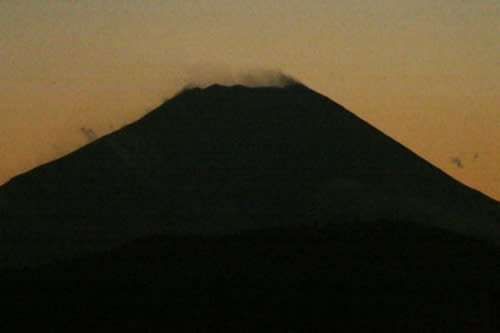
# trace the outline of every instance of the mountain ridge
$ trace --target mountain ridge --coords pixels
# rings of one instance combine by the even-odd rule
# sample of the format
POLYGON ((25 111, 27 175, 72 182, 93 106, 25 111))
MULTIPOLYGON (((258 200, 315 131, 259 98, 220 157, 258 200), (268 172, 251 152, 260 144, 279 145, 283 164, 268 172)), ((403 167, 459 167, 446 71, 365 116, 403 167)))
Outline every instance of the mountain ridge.
POLYGON ((299 332, 343 330, 354 331, 369 330, 419 332, 423 331, 496 332, 499 323, 496 314, 499 307, 498 266, 499 248, 488 247, 483 243, 417 224, 402 224, 395 220, 368 224, 332 225, 321 228, 306 225, 281 227, 221 236, 179 235, 156 235, 128 242, 117 248, 28 269, 0 271, 0 288, 3 302, 8 305, 0 317, 0 327, 10 331, 30 331, 48 328, 59 331, 119 330, 124 331, 199 331, 227 329, 233 331, 291 330, 299 332), (24 320, 18 320, 21 312, 24 320))
POLYGON ((358 119, 380 132, 388 138, 400 145, 432 166, 469 189, 489 199, 496 203, 500 203, 500 201, 468 185, 461 182, 437 166, 426 160, 417 153, 406 146, 401 144, 388 135, 382 132, 372 125, 367 122, 362 118, 353 113, 340 104, 337 103, 326 96, 318 93, 292 78, 293 81, 283 87, 277 86, 264 86, 250 87, 243 84, 227 85, 215 83, 204 88, 200 87, 188 87, 181 90, 171 98, 168 99, 159 106, 133 122, 124 126, 121 128, 110 133, 104 135, 66 154, 32 168, 12 177, 3 184, 0 185, 1 188, 9 183, 14 182, 19 178, 25 177, 28 174, 35 170, 63 159, 67 156, 83 149, 88 146, 114 135, 117 132, 125 128, 132 126, 136 123, 141 121, 149 116, 155 111, 163 107, 163 105, 183 94, 194 92, 201 92, 209 90, 239 89, 243 90, 248 89, 256 90, 281 89, 292 89, 308 91, 322 97, 330 102, 332 102, 358 119))
POLYGON ((76 244, 84 248, 116 243, 147 234, 169 231, 185 231, 201 233, 230 233, 242 229, 301 223, 324 224, 383 218, 415 220, 464 234, 496 241, 500 241, 499 203, 487 196, 460 183, 345 108, 299 83, 278 87, 211 86, 184 90, 137 121, 94 141, 70 154, 14 178, 0 188, 0 214, 3 218, 3 239, 16 246, 28 240, 76 244))

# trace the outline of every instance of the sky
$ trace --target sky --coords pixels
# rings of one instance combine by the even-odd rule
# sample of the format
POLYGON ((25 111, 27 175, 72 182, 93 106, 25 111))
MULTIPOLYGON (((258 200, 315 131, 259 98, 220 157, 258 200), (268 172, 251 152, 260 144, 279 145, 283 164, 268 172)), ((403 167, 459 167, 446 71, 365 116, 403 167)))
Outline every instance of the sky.
POLYGON ((171 1, 25 0, 0 0, 0 184, 18 174, 68 153, 86 143, 90 128, 99 137, 139 118, 189 84, 205 85, 217 82, 228 84, 248 81, 248 73, 265 83, 268 71, 280 70, 296 78, 309 87, 339 103, 460 181, 500 201, 500 2, 496 0, 385 0, 269 1, 253 0, 171 1))

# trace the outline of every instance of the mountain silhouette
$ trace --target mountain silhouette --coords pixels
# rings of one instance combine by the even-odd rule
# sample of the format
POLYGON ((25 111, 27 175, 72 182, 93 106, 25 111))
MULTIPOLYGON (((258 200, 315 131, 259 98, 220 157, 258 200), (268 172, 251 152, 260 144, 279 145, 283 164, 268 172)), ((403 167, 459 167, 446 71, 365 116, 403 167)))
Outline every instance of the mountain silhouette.
POLYGON ((458 182, 338 104, 297 82, 281 87, 212 86, 184 90, 139 120, 117 131, 93 141, 70 154, 14 178, 0 188, 0 227, 2 266, 43 263, 52 258, 112 247, 125 241, 155 233, 178 232, 205 235, 226 234, 275 226, 306 224, 318 226, 390 219, 414 221, 487 241, 500 242, 500 206, 498 202, 458 182))
POLYGON ((0 291, 3 306, 0 314, 0 330, 7 332, 171 332, 336 332, 380 331, 385 332, 497 332, 500 327, 499 250, 482 243, 439 229, 409 222, 379 221, 327 225, 320 228, 312 226, 285 226, 243 232, 231 235, 158 235, 141 238, 114 249, 37 267, 0 272, 0 291))

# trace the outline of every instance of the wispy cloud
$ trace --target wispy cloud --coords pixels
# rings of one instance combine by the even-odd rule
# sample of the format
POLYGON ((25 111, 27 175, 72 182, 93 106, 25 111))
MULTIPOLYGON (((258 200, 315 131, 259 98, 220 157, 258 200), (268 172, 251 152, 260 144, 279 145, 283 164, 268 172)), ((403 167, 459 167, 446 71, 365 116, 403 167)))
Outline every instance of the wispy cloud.
POLYGON ((452 156, 451 161, 456 167, 460 168, 464 168, 464 166, 460 157, 453 157, 452 156))

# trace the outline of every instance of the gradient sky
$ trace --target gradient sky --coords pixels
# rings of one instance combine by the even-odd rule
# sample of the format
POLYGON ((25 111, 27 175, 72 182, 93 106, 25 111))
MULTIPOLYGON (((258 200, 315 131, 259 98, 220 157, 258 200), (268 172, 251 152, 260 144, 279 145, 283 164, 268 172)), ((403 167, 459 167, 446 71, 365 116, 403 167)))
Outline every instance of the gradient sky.
POLYGON ((496 0, 398 0, 362 1, 358 0, 314 1, 292 0, 287 1, 233 0, 192 1, 0 0, 0 184, 19 173, 66 153, 87 142, 80 127, 91 128, 100 136, 138 118, 189 83, 207 84, 211 82, 234 83, 245 77, 237 73, 278 69, 295 77, 313 89, 331 98, 399 141, 455 178, 500 200, 500 95, 498 82, 500 75, 500 2, 496 0))

